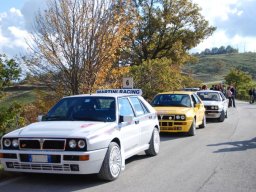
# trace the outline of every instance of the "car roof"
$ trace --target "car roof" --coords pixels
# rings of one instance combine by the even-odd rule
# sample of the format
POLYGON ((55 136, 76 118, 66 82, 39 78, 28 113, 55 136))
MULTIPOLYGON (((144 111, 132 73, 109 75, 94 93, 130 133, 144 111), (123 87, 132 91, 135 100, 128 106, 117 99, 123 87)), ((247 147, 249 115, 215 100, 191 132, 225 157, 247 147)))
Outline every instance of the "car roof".
POLYGON ((80 97, 113 97, 115 98, 127 96, 141 96, 139 95, 134 94, 130 94, 114 93, 94 93, 90 94, 83 94, 68 96, 62 97, 65 98, 80 97))
POLYGON ((208 92, 217 93, 221 93, 221 91, 215 90, 199 90, 201 91, 196 91, 200 93, 201 92, 208 92))
POLYGON ((195 93, 192 91, 168 91, 170 92, 166 92, 158 93, 159 94, 184 94, 191 95, 195 93))

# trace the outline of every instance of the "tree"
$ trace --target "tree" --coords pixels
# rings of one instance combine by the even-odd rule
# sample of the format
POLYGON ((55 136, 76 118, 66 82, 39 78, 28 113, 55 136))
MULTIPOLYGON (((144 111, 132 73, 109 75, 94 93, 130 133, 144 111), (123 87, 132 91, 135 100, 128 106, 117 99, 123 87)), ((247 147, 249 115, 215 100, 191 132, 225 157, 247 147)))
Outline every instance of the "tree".
POLYGON ((0 89, 4 87, 9 86, 11 85, 12 81, 18 80, 20 76, 21 72, 21 69, 18 64, 14 59, 10 59, 5 55, 0 55, 0 89))
POLYGON ((156 94, 160 92, 167 91, 175 90, 181 88, 181 84, 182 78, 178 67, 170 63, 170 60, 166 58, 163 58, 159 59, 149 60, 143 61, 144 62, 140 65, 135 65, 131 67, 130 72, 130 76, 133 77, 135 86, 137 88, 141 88, 143 91, 143 96, 147 99, 152 99, 152 97, 156 94))
POLYGON ((30 44, 33 51, 33 57, 25 58, 25 62, 27 63, 29 68, 34 74, 41 75, 47 75, 47 78, 44 78, 45 82, 55 90, 59 90, 66 94, 78 94, 82 92, 91 92, 101 69, 108 71, 110 66, 118 61, 119 51, 128 41, 124 41, 124 37, 129 33, 134 24, 131 21, 130 14, 133 13, 131 4, 127 1, 117 0, 50 0, 44 13, 40 12, 36 15, 35 31, 33 35, 33 40, 30 44))
POLYGON ((208 23, 200 13, 200 9, 197 4, 194 4, 189 0, 133 0, 139 20, 136 26, 128 37, 132 42, 131 46, 123 50, 123 64, 139 65, 143 63, 143 61, 156 59, 167 58, 171 60, 171 63, 182 64, 190 59, 189 50, 197 45, 205 38, 211 35, 215 29, 214 27, 209 27, 208 23))
POLYGON ((238 69, 232 69, 225 77, 226 83, 230 85, 234 85, 237 90, 237 98, 242 99, 249 99, 248 90, 253 87, 255 87, 255 84, 252 79, 251 75, 250 75, 245 72, 241 71, 238 69))

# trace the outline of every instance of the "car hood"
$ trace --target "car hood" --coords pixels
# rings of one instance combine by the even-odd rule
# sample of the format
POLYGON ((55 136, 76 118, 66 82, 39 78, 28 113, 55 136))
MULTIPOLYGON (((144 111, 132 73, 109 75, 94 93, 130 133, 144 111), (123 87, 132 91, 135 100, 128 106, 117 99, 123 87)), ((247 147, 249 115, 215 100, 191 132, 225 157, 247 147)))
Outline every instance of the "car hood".
POLYGON ((110 128, 114 128, 115 127, 115 123, 111 122, 95 122, 75 121, 44 121, 46 122, 41 122, 33 123, 27 126, 9 133, 9 134, 5 135, 5 137, 48 137, 55 138, 76 137, 87 136, 91 135, 95 133, 100 134, 100 132, 104 132, 110 128))
POLYGON ((157 112, 157 114, 184 114, 188 113, 191 109, 192 108, 184 107, 154 107, 157 112))
POLYGON ((203 101, 204 105, 207 106, 218 106, 222 104, 220 101, 203 101))

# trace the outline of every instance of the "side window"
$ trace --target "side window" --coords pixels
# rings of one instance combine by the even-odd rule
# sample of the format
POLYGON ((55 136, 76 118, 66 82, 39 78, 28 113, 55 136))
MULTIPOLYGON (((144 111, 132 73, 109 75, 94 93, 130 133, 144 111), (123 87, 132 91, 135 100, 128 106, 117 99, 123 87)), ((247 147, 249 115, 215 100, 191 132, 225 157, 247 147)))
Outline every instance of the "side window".
POLYGON ((225 100, 226 98, 224 94, 222 93, 220 93, 222 100, 225 100))
POLYGON ((139 116, 144 114, 147 112, 144 105, 144 108, 142 104, 140 101, 137 97, 130 97, 131 102, 135 110, 136 116, 139 116))
POLYGON ((197 103, 201 103, 201 101, 198 95, 197 94, 193 94, 195 98, 196 102, 197 103))
POLYGON ((197 97, 197 95, 196 97, 193 93, 193 95, 191 95, 194 106, 194 108, 196 104, 201 103, 199 99, 197 97))
POLYGON ((130 103, 128 99, 129 98, 120 98, 118 99, 119 115, 122 116, 134 116, 134 113, 130 103))

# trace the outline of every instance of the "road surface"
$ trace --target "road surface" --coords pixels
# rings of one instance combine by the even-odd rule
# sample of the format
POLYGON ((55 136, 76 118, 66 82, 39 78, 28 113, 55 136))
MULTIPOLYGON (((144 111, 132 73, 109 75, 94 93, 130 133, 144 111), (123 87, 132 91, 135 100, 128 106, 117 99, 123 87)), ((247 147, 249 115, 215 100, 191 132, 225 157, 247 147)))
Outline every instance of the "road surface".
POLYGON ((11 180, 0 182, 0 192, 53 192, 80 192, 84 191, 89 192, 171 192, 256 192, 256 105, 243 102, 237 102, 237 108, 229 108, 228 113, 228 118, 222 123, 215 121, 207 121, 207 126, 203 129, 197 129, 197 135, 193 137, 188 137, 181 134, 161 134, 161 141, 160 152, 158 156, 149 158, 142 154, 140 154, 127 160, 126 169, 115 182, 103 182, 97 179, 95 175, 80 176, 68 175, 57 175, 37 174, 23 175, 11 180))

